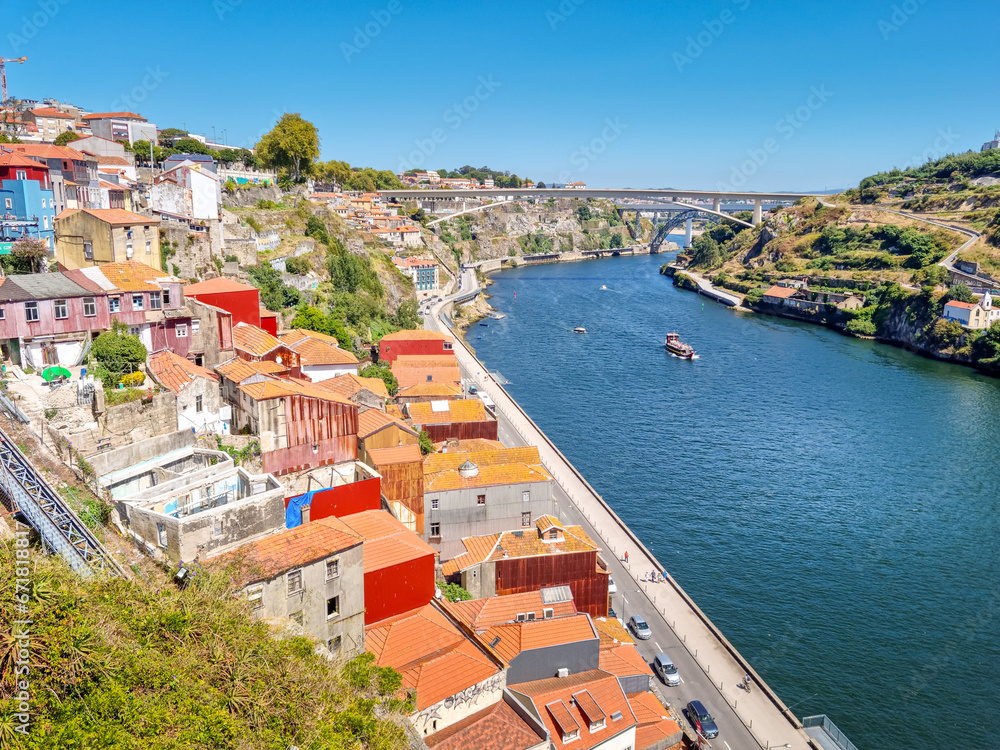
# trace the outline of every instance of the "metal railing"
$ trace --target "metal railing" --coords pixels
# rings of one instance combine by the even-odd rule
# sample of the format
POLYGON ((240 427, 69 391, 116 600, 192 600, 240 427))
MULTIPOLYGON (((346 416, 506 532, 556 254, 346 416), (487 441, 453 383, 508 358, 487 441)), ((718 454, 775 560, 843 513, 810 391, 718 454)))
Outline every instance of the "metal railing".
POLYGON ((14 442, 0 430, 0 482, 15 508, 38 533, 47 549, 62 556, 74 570, 84 576, 99 572, 122 578, 123 573, 98 540, 71 508, 48 484, 34 468, 14 442))
POLYGON ((859 750, 836 725, 825 715, 815 715, 802 718, 802 727, 807 730, 807 735, 809 728, 821 727, 838 746, 844 750, 859 750))

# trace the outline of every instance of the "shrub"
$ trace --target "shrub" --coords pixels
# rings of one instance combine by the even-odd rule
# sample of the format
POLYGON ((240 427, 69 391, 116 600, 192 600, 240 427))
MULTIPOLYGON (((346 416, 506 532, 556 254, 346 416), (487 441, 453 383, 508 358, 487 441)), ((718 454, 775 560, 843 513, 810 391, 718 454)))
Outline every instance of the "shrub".
POLYGON ((858 318, 849 321, 845 327, 846 330, 852 333, 868 336, 874 336, 876 333, 876 326, 872 321, 862 318, 858 318))
POLYGON ((429 435, 425 430, 421 430, 419 434, 419 444, 422 455, 427 455, 435 452, 434 444, 429 435))
POLYGON ((120 378, 119 384, 127 388, 136 388, 142 385, 145 381, 145 374, 139 371, 135 371, 120 378))
POLYGON ((389 367, 378 365, 368 365, 359 372, 359 377, 379 378, 383 380, 390 396, 394 396, 398 391, 398 382, 396 378, 389 367))
POLYGON ((450 602, 463 601, 467 601, 473 598, 471 593, 456 583, 446 583, 439 581, 437 585, 441 591, 443 596, 450 602))

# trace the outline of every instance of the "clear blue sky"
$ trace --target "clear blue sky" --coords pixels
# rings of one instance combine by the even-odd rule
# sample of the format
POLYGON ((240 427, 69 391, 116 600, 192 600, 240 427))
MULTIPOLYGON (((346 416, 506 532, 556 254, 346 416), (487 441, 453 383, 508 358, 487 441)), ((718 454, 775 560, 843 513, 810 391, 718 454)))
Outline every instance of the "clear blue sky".
POLYGON ((848 0, 832 3, 749 0, 637 3, 567 0, 496 2, 392 0, 371 2, 291 3, 238 0, 134 4, 124 13, 80 0, 7 0, 0 40, 0 57, 29 56, 27 64, 7 66, 11 95, 24 98, 54 97, 96 110, 133 109, 161 127, 183 127, 210 137, 226 128, 230 144, 252 145, 282 112, 299 112, 318 126, 324 158, 398 171, 406 164, 432 168, 487 165, 546 182, 569 178, 597 187, 662 186, 714 189, 726 184, 757 190, 812 190, 849 186, 870 173, 920 160, 925 153, 978 149, 1000 126, 995 80, 1000 60, 1000 8, 994 1, 848 0))

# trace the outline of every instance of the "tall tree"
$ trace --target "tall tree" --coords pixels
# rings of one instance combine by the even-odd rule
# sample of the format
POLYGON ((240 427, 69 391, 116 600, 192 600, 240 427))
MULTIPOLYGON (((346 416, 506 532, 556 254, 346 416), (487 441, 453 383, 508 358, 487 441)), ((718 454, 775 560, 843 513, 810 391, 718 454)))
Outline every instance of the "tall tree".
POLYGON ((289 171, 296 182, 301 181, 303 174, 308 173, 320 153, 318 131, 313 124, 305 120, 297 113, 285 113, 269 133, 265 134, 257 145, 257 154, 267 166, 284 168, 289 171))
POLYGON ((70 131, 66 131, 57 136, 53 141, 54 145, 63 146, 75 140, 79 140, 82 136, 77 133, 70 131))

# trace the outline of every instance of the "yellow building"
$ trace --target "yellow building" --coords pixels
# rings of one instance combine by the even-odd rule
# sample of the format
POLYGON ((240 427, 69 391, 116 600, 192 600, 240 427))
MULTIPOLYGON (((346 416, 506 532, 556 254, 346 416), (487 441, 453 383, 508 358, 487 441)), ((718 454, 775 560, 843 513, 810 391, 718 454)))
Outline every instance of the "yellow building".
POLYGON ((69 270, 102 265, 108 263, 140 262, 158 270, 162 269, 158 227, 160 220, 142 216, 123 209, 66 209, 55 218, 56 259, 62 268, 69 270))

